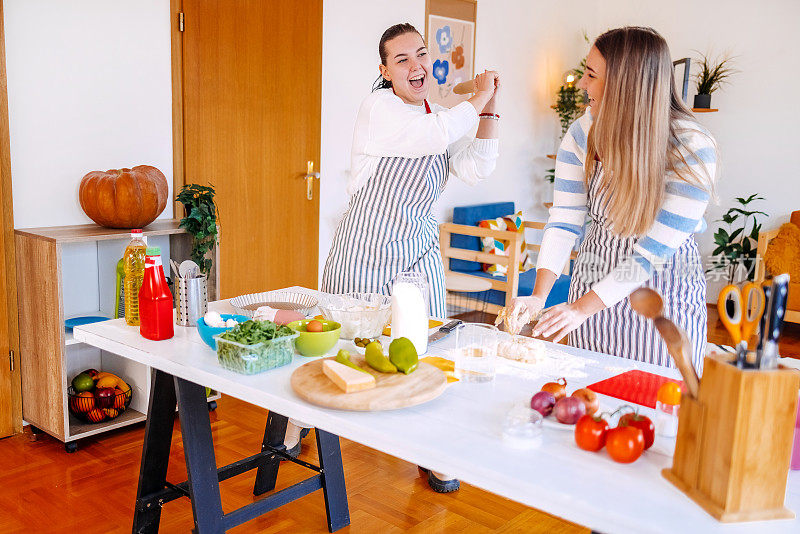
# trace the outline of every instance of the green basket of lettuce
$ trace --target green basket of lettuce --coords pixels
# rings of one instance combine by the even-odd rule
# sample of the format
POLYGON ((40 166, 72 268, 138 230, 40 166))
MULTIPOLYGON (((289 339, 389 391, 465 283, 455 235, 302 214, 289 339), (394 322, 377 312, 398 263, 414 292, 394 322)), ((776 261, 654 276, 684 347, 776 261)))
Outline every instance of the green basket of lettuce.
POLYGON ((278 325, 270 321, 258 321, 250 320, 240 324, 228 331, 214 336, 219 363, 223 367, 235 372, 251 375, 288 364, 292 361, 294 353, 294 339, 298 337, 298 333, 287 327, 278 325))

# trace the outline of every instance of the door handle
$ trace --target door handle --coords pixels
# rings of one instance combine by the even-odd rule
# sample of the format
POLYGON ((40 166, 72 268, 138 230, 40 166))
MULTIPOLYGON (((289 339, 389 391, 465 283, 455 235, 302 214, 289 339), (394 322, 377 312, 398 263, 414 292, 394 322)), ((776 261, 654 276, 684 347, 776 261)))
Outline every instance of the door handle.
POLYGON ((314 172, 314 162, 310 159, 307 163, 307 172, 303 177, 306 181, 306 196, 308 201, 313 200, 313 182, 315 178, 318 179, 320 178, 320 172, 314 172))

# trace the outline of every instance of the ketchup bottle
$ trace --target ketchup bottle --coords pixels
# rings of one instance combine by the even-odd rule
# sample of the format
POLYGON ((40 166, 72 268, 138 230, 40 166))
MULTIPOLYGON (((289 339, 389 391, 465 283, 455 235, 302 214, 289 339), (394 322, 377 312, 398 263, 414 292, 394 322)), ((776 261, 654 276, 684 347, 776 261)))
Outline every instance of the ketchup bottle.
POLYGON ((170 339, 174 335, 173 320, 173 297, 168 287, 162 265, 160 247, 148 247, 146 251, 145 272, 139 295, 140 334, 147 339, 156 340, 170 339))

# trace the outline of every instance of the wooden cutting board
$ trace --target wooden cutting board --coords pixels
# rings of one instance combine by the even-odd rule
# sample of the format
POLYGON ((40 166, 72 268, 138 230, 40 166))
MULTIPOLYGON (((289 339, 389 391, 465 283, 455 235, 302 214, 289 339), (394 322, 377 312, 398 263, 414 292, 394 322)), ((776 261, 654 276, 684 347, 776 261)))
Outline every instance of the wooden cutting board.
POLYGON ((445 373, 432 365, 421 362, 416 370, 408 375, 400 373, 387 374, 375 371, 366 364, 363 356, 351 354, 351 360, 376 378, 376 387, 368 390, 350 393, 345 393, 324 374, 322 368, 322 359, 314 360, 296 369, 291 376, 291 385, 296 394, 303 399, 313 404, 328 408, 357 411, 376 411, 397 409, 418 405, 436 398, 445 390, 447 382, 445 373))

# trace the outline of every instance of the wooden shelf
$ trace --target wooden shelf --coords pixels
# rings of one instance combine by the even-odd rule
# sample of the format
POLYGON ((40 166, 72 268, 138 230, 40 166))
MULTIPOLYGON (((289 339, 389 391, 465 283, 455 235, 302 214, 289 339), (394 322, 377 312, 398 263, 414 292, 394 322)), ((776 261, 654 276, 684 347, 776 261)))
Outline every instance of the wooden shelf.
MULTIPOLYGON (((88 242, 130 238, 130 229, 114 229, 101 227, 95 224, 50 227, 15 229, 16 234, 59 243, 82 242, 88 242)), ((179 226, 180 219, 163 219, 155 221, 143 229, 143 235, 148 236, 180 234, 187 232, 179 226)))
POLYGON ((716 112, 720 111, 716 108, 692 108, 691 110, 696 113, 702 113, 716 112))
POLYGON ((137 423, 146 421, 146 414, 130 408, 129 408, 115 419, 109 421, 98 423, 85 423, 80 421, 71 414, 69 416, 69 441, 81 438, 137 423))
MULTIPOLYGON (((74 309, 89 309, 94 295, 99 295, 97 303, 102 309, 79 315, 113 316, 113 309, 108 309, 109 298, 114 290, 115 266, 129 238, 130 230, 104 228, 94 224, 84 225, 15 229, 17 276, 17 294, 21 304, 19 318, 20 346, 20 372, 22 379, 23 416, 25 420, 65 443, 145 420, 146 403, 150 390, 150 369, 140 364, 129 365, 118 357, 76 341, 73 334, 65 331, 64 318, 75 316, 74 309), (137 385, 141 395, 126 412, 112 421, 94 424, 81 422, 68 413, 67 388, 74 373, 84 366, 107 370, 126 377, 131 385, 137 385), (82 296, 77 289, 90 291, 89 298, 78 301, 82 296), (84 277, 81 269, 87 269, 84 277)), ((166 245, 164 260, 173 259, 179 262, 190 257, 191 237, 180 225, 178 219, 161 219, 144 228, 142 234, 166 245)), ((215 247, 215 266, 209 278, 208 300, 216 300, 218 281, 219 248, 215 247)))

